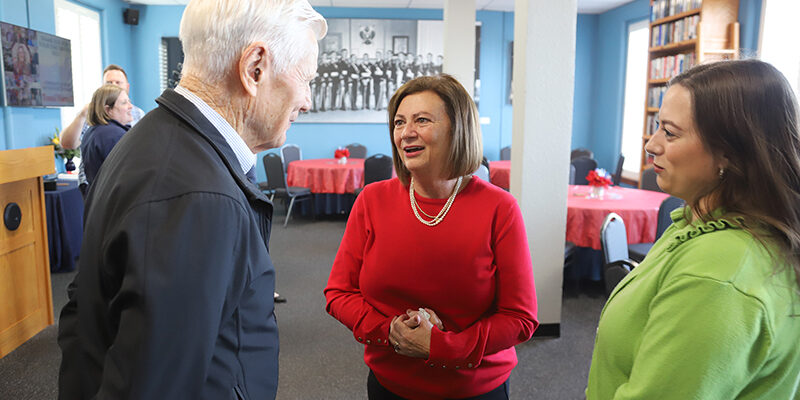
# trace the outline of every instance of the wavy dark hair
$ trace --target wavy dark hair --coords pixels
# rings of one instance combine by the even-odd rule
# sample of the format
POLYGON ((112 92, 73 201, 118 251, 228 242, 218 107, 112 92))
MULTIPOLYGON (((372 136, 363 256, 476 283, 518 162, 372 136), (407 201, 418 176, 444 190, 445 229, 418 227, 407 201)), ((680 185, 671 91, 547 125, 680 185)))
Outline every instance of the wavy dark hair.
POLYGON ((702 207, 721 206, 730 214, 743 216, 747 222, 742 227, 755 236, 768 249, 767 240, 777 242, 780 254, 772 254, 794 268, 800 290, 800 132, 797 100, 786 78, 770 64, 754 60, 722 61, 698 65, 672 79, 669 85, 679 85, 691 92, 693 115, 703 145, 712 155, 726 157, 728 165, 717 185, 706 193, 710 201, 701 203, 699 198, 688 205, 700 215, 707 215, 710 210, 702 207))

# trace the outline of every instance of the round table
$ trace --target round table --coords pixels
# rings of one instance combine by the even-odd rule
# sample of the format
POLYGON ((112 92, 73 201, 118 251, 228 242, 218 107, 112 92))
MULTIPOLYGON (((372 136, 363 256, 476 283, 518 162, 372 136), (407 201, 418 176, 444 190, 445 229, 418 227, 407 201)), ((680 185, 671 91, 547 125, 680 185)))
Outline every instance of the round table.
POLYGON ((510 174, 511 160, 503 160, 499 161, 489 161, 490 178, 490 182, 497 186, 505 189, 509 189, 510 185, 510 174))
POLYGON ((566 240, 574 243, 578 246, 591 248, 597 250, 601 250, 600 233, 603 221, 607 214, 613 212, 621 216, 626 225, 628 244, 653 242, 655 238, 659 206, 669 195, 665 193, 638 189, 617 187, 608 187, 604 199, 588 198, 592 187, 581 185, 570 185, 567 202, 567 216, 566 240))
POLYGON ((293 161, 288 165, 287 182, 288 186, 306 187, 310 188, 312 193, 328 193, 339 194, 352 193, 358 188, 363 187, 364 159, 348 158, 346 164, 339 164, 336 159, 314 159, 293 161))
POLYGON ((66 272, 73 271, 76 267, 76 258, 79 257, 82 241, 83 216, 84 208, 83 198, 78 187, 78 181, 59 181, 55 190, 44 192, 47 230, 51 272, 66 272))

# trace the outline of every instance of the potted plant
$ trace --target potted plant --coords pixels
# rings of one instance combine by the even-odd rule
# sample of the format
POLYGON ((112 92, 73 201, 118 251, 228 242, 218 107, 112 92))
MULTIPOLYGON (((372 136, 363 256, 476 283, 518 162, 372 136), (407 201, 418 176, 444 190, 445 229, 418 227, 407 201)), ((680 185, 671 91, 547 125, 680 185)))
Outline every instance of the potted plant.
POLYGON ((55 156, 61 158, 65 160, 65 170, 70 172, 75 170, 75 165, 73 161, 72 161, 74 157, 80 157, 80 149, 66 149, 61 146, 59 136, 59 130, 57 127, 53 136, 50 140, 50 144, 53 145, 54 149, 55 156))

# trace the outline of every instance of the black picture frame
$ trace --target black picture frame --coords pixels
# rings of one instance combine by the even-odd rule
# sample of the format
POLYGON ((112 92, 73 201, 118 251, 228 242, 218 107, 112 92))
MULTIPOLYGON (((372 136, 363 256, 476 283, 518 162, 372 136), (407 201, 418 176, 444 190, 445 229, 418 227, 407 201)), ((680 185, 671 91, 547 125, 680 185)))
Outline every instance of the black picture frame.
POLYGON ((394 54, 403 53, 408 53, 409 40, 409 36, 392 36, 392 50, 394 54))
POLYGON ((322 40, 320 46, 320 52, 338 51, 343 48, 342 39, 342 33, 338 32, 333 32, 327 34, 322 40))

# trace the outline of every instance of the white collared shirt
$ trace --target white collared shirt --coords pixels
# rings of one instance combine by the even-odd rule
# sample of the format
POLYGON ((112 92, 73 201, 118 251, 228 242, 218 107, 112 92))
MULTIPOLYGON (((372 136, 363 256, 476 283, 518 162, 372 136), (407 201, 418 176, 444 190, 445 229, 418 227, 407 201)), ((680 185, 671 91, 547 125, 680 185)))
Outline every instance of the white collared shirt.
POLYGON ((195 105, 198 109, 221 134, 235 154, 244 174, 256 166, 256 154, 253 154, 243 139, 225 119, 205 102, 189 90, 179 85, 173 90, 195 105))

